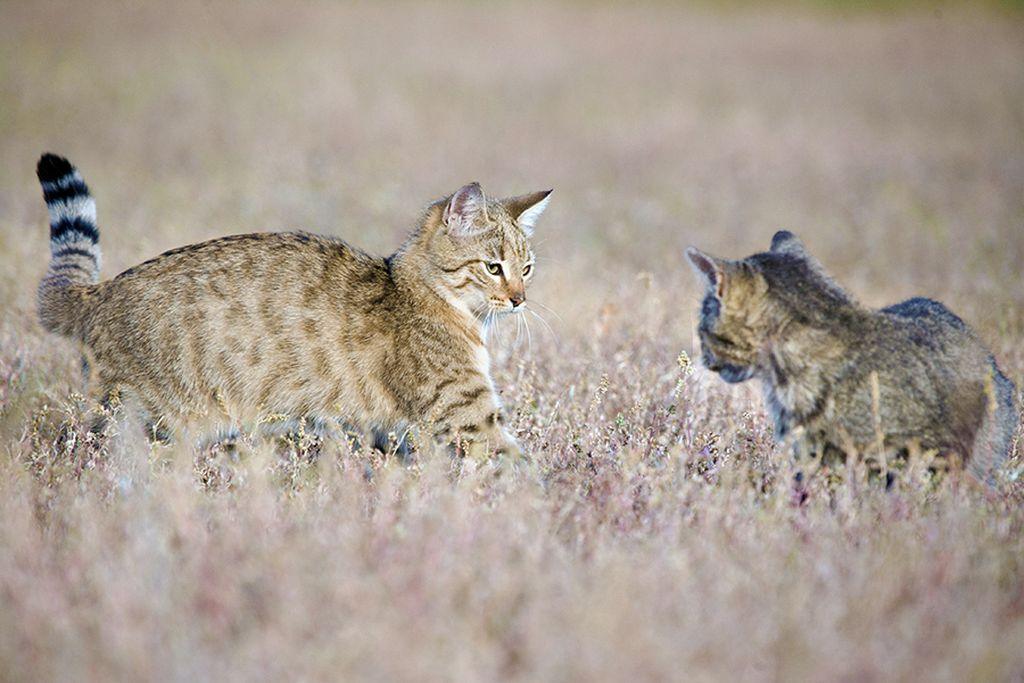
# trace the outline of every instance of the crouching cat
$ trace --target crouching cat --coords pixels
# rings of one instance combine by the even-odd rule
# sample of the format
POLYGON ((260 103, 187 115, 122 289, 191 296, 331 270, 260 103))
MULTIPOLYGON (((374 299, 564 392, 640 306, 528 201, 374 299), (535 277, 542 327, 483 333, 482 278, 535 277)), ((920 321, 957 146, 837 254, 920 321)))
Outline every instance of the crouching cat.
POLYGON ((699 330, 704 364, 731 384, 756 377, 761 380, 768 409, 773 419, 776 439, 791 442, 798 452, 820 457, 850 453, 891 455, 913 445, 958 457, 978 479, 989 482, 1009 452, 1018 421, 1014 386, 965 322, 937 301, 918 297, 877 311, 860 306, 834 281, 794 235, 783 230, 774 236, 769 251, 738 260, 719 259, 690 246, 687 257, 707 289, 701 306, 699 330))
POLYGON ((430 205, 407 241, 389 258, 370 256, 336 239, 301 232, 252 234, 226 237, 169 251, 101 283, 95 204, 79 172, 65 159, 46 153, 36 168, 50 215, 51 264, 38 289, 39 316, 46 329, 82 343, 91 397, 106 403, 116 397, 141 409, 152 427, 172 429, 199 420, 246 426, 275 415, 400 433, 411 422, 428 426, 439 441, 467 445, 469 454, 519 451, 506 428, 500 402, 491 379, 484 327, 494 316, 522 312, 535 263, 529 241, 536 221, 547 206, 550 190, 501 200, 489 199, 475 182, 430 205))

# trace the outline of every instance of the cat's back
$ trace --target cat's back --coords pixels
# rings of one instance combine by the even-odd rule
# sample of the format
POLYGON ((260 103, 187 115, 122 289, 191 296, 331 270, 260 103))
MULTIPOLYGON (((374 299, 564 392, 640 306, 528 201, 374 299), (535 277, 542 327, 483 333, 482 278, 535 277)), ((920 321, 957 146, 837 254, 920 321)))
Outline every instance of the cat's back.
POLYGON ((901 323, 919 324, 931 326, 937 329, 943 329, 957 333, 967 332, 968 328, 965 322, 942 303, 926 297, 915 297, 882 309, 878 313, 894 318, 901 323))
POLYGON ((918 355, 934 364, 945 364, 961 362, 981 362, 988 356, 988 352, 965 321, 940 302, 926 297, 915 297, 874 312, 872 316, 876 328, 891 341, 888 346, 901 355, 910 354, 918 355))
MULTIPOLYGON (((341 267, 344 271, 371 268, 381 265, 382 259, 374 258, 338 239, 305 232, 275 232, 233 235, 172 249, 126 270, 107 283, 113 289, 140 282, 159 287, 162 280, 172 278, 198 278, 203 282, 215 274, 240 282, 251 282, 263 277, 294 278, 307 281, 311 274, 328 266, 341 267)), ((287 285, 290 281, 278 279, 279 284, 287 285)))
POLYGON ((148 396, 169 398, 172 403, 199 404, 215 390, 258 399, 272 395, 285 376, 313 376, 331 366, 333 350, 351 340, 385 334, 381 321, 392 302, 393 287, 385 259, 369 256, 339 240, 305 233, 264 233, 226 237, 172 250, 130 269, 98 286, 84 340, 103 384, 133 386, 148 396), (309 372, 302 375, 304 358, 311 358, 309 372))
POLYGON ((286 307, 292 304, 310 305, 325 295, 333 294, 341 296, 368 290, 380 290, 389 279, 384 259, 370 256, 338 239, 301 232, 243 234, 220 238, 171 250, 126 270, 111 280, 100 284, 96 314, 104 318, 104 309, 140 312, 140 307, 161 306, 162 310, 152 312, 163 314, 182 308, 195 314, 219 307, 238 308, 248 305, 286 307))

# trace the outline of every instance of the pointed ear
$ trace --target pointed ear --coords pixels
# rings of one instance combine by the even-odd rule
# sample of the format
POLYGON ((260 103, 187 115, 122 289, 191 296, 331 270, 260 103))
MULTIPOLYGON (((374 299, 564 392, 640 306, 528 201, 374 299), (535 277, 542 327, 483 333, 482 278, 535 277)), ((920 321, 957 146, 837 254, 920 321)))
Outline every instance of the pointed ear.
POLYGON ((528 237, 532 236, 536 222, 547 207, 552 190, 544 190, 503 200, 503 203, 508 211, 528 237))
POLYGON ((807 257, 808 253, 803 244, 792 232, 782 230, 775 233, 771 242, 770 251, 774 253, 780 253, 803 257, 807 257))
POLYGON ((772 253, 790 255, 801 259, 807 267, 809 271, 817 280, 819 285, 830 291, 833 295, 843 300, 850 301, 849 295, 833 280, 819 260, 812 255, 798 238, 790 232, 784 230, 778 232, 773 236, 770 249, 772 253))
POLYGON ((725 275, 724 262, 720 259, 711 256, 690 245, 686 251, 686 256, 698 277, 709 287, 713 288, 717 296, 721 299, 724 289, 725 275))
POLYGON ((481 218, 486 220, 486 198, 479 183, 473 182, 461 188, 453 194, 446 206, 442 215, 442 221, 446 227, 449 234, 454 237, 467 237, 482 232, 486 229, 480 226, 481 218))

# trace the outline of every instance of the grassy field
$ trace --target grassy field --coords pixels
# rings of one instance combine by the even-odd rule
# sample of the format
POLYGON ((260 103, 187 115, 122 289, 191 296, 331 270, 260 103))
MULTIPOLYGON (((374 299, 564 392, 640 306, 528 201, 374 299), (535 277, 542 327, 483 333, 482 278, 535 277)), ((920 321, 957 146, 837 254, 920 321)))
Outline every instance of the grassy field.
POLYGON ((952 480, 934 485, 916 465, 883 493, 856 466, 839 481, 817 478, 798 505, 791 462, 774 445, 756 386, 729 387, 695 364, 694 317, 701 292, 681 253, 688 243, 727 257, 764 250, 776 228, 790 228, 866 304, 881 306, 918 294, 940 298, 975 326, 1019 388, 1024 382, 1024 27, 1021 16, 954 5, 885 12, 813 11, 801 3, 776 10, 591 3, 307 3, 1 3, 0 30, 0 681, 410 680, 414 681, 722 681, 1024 680, 1024 448, 1019 444, 998 489, 989 495, 952 480), (173 246, 237 232, 301 228, 336 235, 381 254, 396 248, 424 204, 474 179, 496 196, 555 187, 551 206, 538 227, 539 268, 530 298, 550 327, 531 317, 530 336, 509 327, 493 341, 497 383, 532 463, 511 471, 452 463, 444 453, 420 452, 407 464, 335 443, 247 444, 237 453, 149 447, 126 422, 100 442, 83 429, 77 350, 40 330, 33 295, 47 262, 46 215, 33 169, 45 149, 76 161, 98 200, 107 277, 173 246))

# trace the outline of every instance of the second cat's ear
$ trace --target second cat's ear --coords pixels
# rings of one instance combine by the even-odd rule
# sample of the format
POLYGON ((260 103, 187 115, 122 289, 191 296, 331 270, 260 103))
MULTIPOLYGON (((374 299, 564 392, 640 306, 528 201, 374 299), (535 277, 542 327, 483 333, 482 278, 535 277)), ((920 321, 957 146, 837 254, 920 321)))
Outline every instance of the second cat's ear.
POLYGON ((786 230, 782 230, 775 233, 771 242, 770 251, 774 253, 784 253, 807 258, 808 254, 802 242, 792 233, 786 230))
POLYGON ((548 205, 550 196, 553 191, 549 189, 506 199, 502 201, 508 211, 528 237, 532 236, 535 224, 548 205))
POLYGON ((789 255, 802 260, 808 268, 809 272, 817 278, 820 285, 829 290, 837 297, 848 300, 849 296, 831 277, 820 262, 809 252, 801 241, 791 232, 783 230, 775 233, 772 240, 770 249, 771 253, 789 255))
POLYGON ((717 297, 721 298, 724 288, 725 271, 724 262, 720 259, 709 255, 694 247, 690 246, 686 250, 686 256, 698 277, 709 287, 714 289, 717 297))
POLYGON ((486 198, 479 183, 473 182, 461 188, 453 194, 446 206, 442 215, 442 220, 447 229, 448 233, 454 237, 466 237, 486 231, 486 198))

